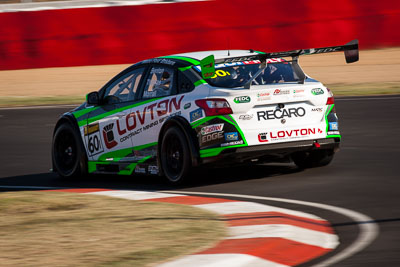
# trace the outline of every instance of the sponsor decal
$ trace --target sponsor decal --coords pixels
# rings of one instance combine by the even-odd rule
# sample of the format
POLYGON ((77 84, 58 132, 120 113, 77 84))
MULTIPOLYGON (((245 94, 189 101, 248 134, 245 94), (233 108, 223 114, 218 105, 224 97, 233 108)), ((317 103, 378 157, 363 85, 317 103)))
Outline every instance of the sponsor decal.
MULTIPOLYGON (((177 116, 181 115, 181 111, 177 111, 179 112, 172 113, 166 116, 160 118, 158 121, 156 120, 140 128, 136 128, 136 129, 131 131, 129 134, 125 135, 120 138, 120 142, 123 142, 130 139, 132 137, 143 132, 144 131, 151 129, 151 128, 163 123, 166 119, 171 118, 169 117, 177 116)), ((118 127, 118 122, 117 125, 118 127)))
POLYGON ((261 92, 263 93, 258 93, 257 96, 257 101, 259 101, 270 100, 271 98, 271 94, 268 92, 261 92))
POLYGON ((266 133, 259 133, 258 136, 258 141, 261 142, 268 142, 268 132, 264 132, 266 133))
POLYGON ((238 104, 241 103, 249 103, 251 100, 252 99, 248 96, 238 96, 240 97, 235 97, 234 100, 234 102, 238 104))
POLYGON ((304 93, 304 89, 294 89, 293 92, 295 94, 300 93, 304 93))
POLYGON ((294 89, 293 92, 293 97, 302 97, 306 96, 304 94, 304 89, 294 89))
MULTIPOLYGON (((247 60, 241 61, 236 61, 228 62, 228 60, 224 63, 219 64, 215 64, 215 67, 216 69, 221 68, 246 65, 256 64, 260 64, 261 62, 261 61, 257 59, 249 60, 251 59, 247 60)), ((273 63, 287 62, 284 59, 280 58, 270 58, 266 60, 267 65, 268 64, 273 63)), ((201 72, 201 68, 199 64, 198 66, 194 66, 195 69, 201 72)))
POLYGON ((237 141, 239 139, 238 134, 238 132, 229 132, 224 134, 225 136, 225 140, 228 141, 237 141))
POLYGON ((87 136, 87 149, 89 156, 91 156, 95 155, 104 151, 104 149, 101 140, 99 127, 99 123, 95 123, 84 127, 84 135, 87 136))
POLYGON ((116 120, 117 131, 120 138, 120 142, 123 142, 138 134, 155 126, 172 116, 176 116, 181 114, 181 106, 182 100, 184 96, 179 97, 175 97, 154 102, 149 104, 145 106, 144 105, 135 110, 128 114, 126 116, 116 120))
POLYGON ((321 112, 324 110, 321 108, 312 108, 311 111, 314 112, 321 112))
POLYGON ((336 122, 329 122, 329 130, 334 130, 332 131, 338 130, 338 123, 336 122))
POLYGON ((238 57, 228 58, 224 59, 224 63, 228 63, 239 62, 248 61, 257 60, 257 57, 259 56, 244 56, 242 57, 238 57))
POLYGON ((270 100, 271 99, 270 95, 269 97, 261 97, 257 99, 257 101, 261 101, 270 100))
POLYGON ((174 65, 176 62, 169 59, 161 58, 156 58, 152 59, 148 59, 141 62, 139 63, 142 64, 153 63, 157 63, 169 65, 174 65))
POLYGON ((223 132, 214 132, 214 133, 203 135, 201 138, 201 142, 204 144, 215 140, 222 139, 224 137, 223 132))
POLYGON ((234 141, 227 143, 220 144, 222 145, 220 146, 223 147, 237 145, 243 144, 245 142, 242 140, 238 141, 234 141))
POLYGON ((311 93, 314 95, 320 95, 324 94, 324 90, 320 88, 315 88, 311 90, 311 93))
POLYGON ((158 171, 158 166, 153 165, 149 165, 151 166, 148 166, 148 172, 151 174, 158 174, 159 170, 158 171))
POLYGON ((290 139, 294 139, 308 136, 312 135, 321 134, 324 132, 321 129, 317 128, 303 128, 301 129, 285 130, 274 132, 269 132, 268 137, 267 135, 268 140, 272 141, 290 139))
POLYGON ((162 117, 168 113, 172 113, 173 111, 177 111, 181 109, 181 103, 184 96, 181 96, 178 101, 178 96, 170 99, 164 99, 160 101, 152 103, 140 109, 133 111, 127 115, 123 118, 116 120, 118 134, 121 136, 127 133, 135 130, 144 125, 150 121, 154 121, 157 117, 162 117), (123 119, 125 123, 125 127, 120 123, 123 119))
POLYGON ((340 132, 338 131, 328 131, 327 134, 330 135, 340 135, 340 132))
POLYGON ((208 79, 214 76, 215 72, 215 64, 214 55, 209 55, 200 61, 201 71, 203 79, 208 79))
POLYGON ((251 120, 253 117, 253 115, 250 115, 246 114, 244 115, 240 115, 239 118, 241 120, 251 120))
POLYGON ((110 149, 114 147, 118 144, 116 140, 115 139, 113 130, 114 124, 115 123, 110 123, 104 127, 102 133, 103 131, 103 136, 105 144, 108 149, 110 149))
POLYGON ((215 124, 206 126, 201 128, 201 134, 204 135, 209 134, 215 132, 222 131, 224 126, 224 124, 222 123, 220 124, 215 124))
POLYGON ((99 131, 99 123, 97 123, 95 124, 89 125, 84 127, 84 135, 86 136, 94 133, 98 131, 99 131))
POLYGON ((258 92, 257 97, 261 97, 270 96, 270 93, 268 92, 262 92, 264 93, 259 93, 258 92))
POLYGON ((313 49, 315 48, 309 49, 305 49, 304 52, 308 54, 316 54, 321 53, 334 52, 341 51, 339 50, 343 47, 335 47, 331 48, 327 48, 313 49))
POLYGON ((190 112, 189 116, 190 114, 190 122, 196 121, 197 120, 203 117, 203 113, 201 108, 199 108, 195 110, 191 112, 190 112))
POLYGON ((135 167, 135 173, 145 174, 146 172, 146 168, 144 167, 142 167, 138 165, 135 167))
POLYGON ((184 106, 184 108, 185 110, 191 107, 191 103, 186 103, 184 106))
POLYGON ((290 90, 286 89, 275 89, 274 93, 272 94, 277 95, 281 95, 290 94, 290 90))
POLYGON ((266 120, 277 119, 281 119, 285 117, 291 118, 294 117, 301 117, 305 116, 306 112, 304 108, 301 107, 297 108, 281 109, 262 111, 258 111, 257 114, 257 118, 259 122, 261 119, 266 120))

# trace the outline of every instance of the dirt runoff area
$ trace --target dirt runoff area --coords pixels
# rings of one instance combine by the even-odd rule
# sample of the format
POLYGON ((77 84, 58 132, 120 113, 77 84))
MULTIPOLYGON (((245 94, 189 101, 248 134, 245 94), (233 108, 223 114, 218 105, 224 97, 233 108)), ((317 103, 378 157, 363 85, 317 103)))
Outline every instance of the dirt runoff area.
MULTIPOLYGON (((0 105, 14 105, 60 103, 78 103, 83 101, 85 95, 89 92, 98 90, 110 79, 128 66, 128 63, 123 65, 111 65, 57 68, 30 69, 24 70, 0 71, 0 105)), ((335 53, 300 57, 300 64, 308 75, 324 83, 337 95, 365 95, 400 94, 400 48, 391 48, 375 50, 360 50, 360 61, 352 64, 346 64, 343 53, 335 53)))

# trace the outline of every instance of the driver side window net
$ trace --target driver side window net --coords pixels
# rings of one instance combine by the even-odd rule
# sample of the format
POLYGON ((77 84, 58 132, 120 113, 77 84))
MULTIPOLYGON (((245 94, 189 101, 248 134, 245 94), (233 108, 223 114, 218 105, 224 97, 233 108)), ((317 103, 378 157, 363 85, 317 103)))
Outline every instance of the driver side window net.
POLYGON ((143 95, 143 99, 167 96, 172 95, 174 87, 173 83, 174 79, 174 70, 170 68, 164 67, 152 67, 144 89, 143 95))
POLYGON ((135 95, 139 86, 139 83, 143 74, 144 68, 140 68, 128 73, 119 79, 110 86, 107 90, 105 94, 108 103, 117 103, 135 100, 135 95))

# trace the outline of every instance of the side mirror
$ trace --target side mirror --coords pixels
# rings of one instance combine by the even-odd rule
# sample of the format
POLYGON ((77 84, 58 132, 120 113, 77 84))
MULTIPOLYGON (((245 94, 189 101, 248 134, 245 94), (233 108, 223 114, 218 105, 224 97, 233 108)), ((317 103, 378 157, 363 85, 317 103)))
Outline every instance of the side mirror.
POLYGON ((92 105, 99 105, 100 103, 100 97, 98 92, 96 91, 94 92, 92 92, 86 95, 86 100, 87 104, 92 105))

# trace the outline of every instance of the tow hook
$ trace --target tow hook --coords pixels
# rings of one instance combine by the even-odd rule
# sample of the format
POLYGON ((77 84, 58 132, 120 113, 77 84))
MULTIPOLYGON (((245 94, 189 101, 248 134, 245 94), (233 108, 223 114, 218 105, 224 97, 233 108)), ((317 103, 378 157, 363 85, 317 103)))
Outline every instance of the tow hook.
POLYGON ((321 147, 319 143, 316 141, 315 140, 313 144, 315 148, 320 148, 321 147))

